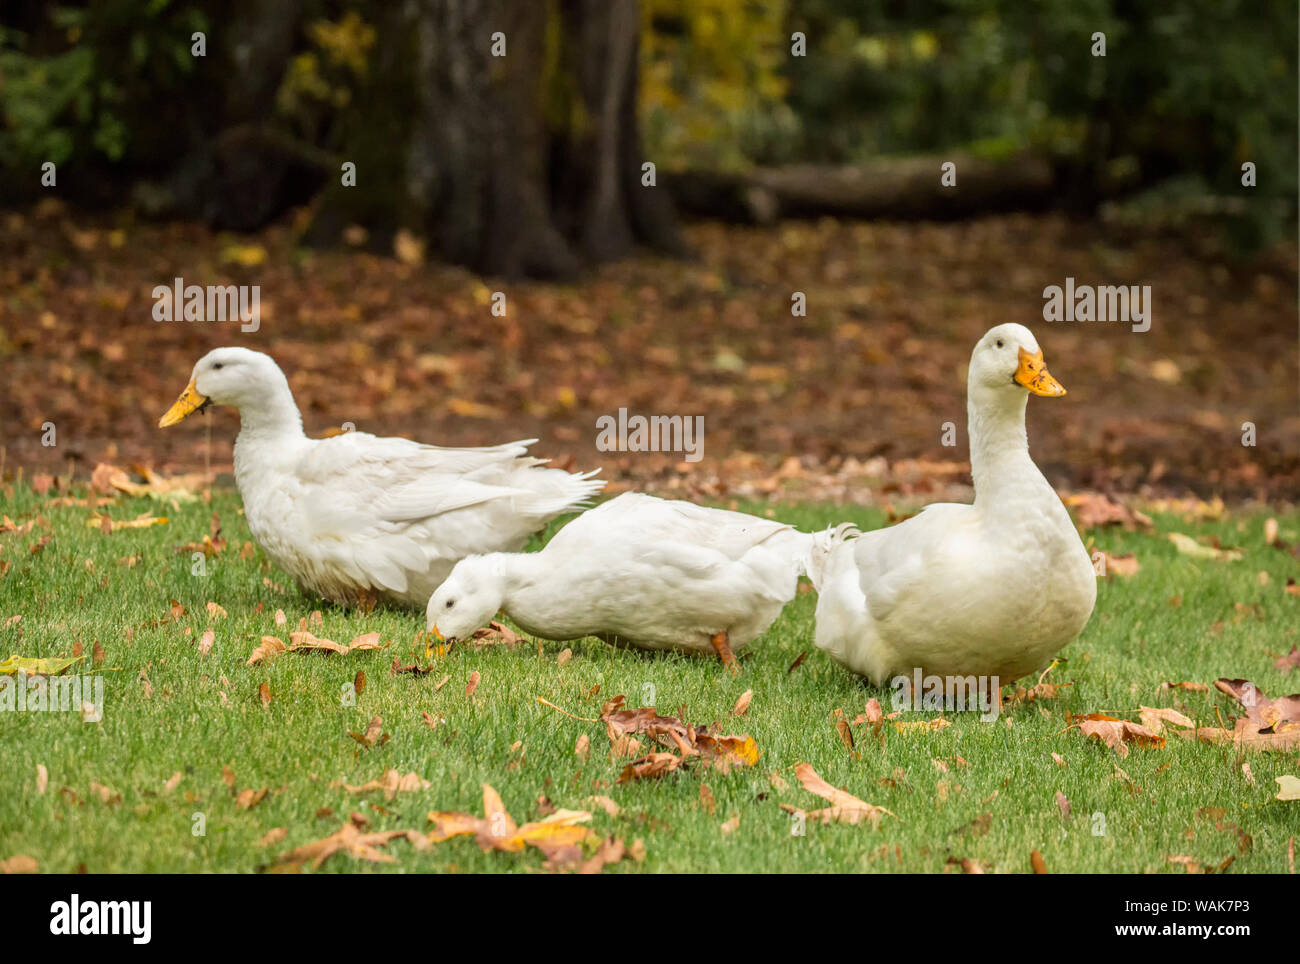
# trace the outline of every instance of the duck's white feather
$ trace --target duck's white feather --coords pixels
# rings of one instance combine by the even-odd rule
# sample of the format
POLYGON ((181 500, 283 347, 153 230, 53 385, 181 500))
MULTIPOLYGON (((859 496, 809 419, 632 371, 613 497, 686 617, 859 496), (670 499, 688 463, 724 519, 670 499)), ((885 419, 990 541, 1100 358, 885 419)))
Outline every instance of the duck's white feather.
MULTIPOLYGON (((799 574, 806 571, 815 537, 784 524, 740 513, 628 492, 578 517, 562 529, 540 553, 501 555, 463 561, 428 605, 431 626, 442 618, 444 631, 453 617, 443 611, 446 599, 459 597, 462 608, 478 593, 488 616, 499 606, 527 632, 553 640, 597 636, 620 645, 711 654, 713 635, 726 632, 732 650, 739 650, 767 629, 796 591, 799 574), (497 595, 481 595, 484 584, 499 584, 497 595)), ((483 613, 473 611, 465 618, 475 624, 483 613)))
POLYGON ((242 349, 216 349, 195 366, 195 383, 213 402, 234 404, 240 409, 241 430, 235 445, 235 473, 251 533, 270 558, 293 576, 304 589, 337 602, 352 602, 365 591, 401 604, 421 607, 458 560, 472 554, 521 549, 530 536, 558 514, 578 509, 604 485, 598 479, 544 467, 544 461, 526 455, 530 440, 482 448, 445 448, 355 431, 324 439, 307 439, 286 381, 270 357, 242 349))
MULTIPOLYGON (((987 384, 977 383, 976 358, 972 357, 970 429, 976 504, 935 504, 892 528, 868 532, 837 547, 825 565, 816 618, 816 644, 843 665, 880 685, 897 675, 911 676, 918 667, 926 675, 949 676, 983 675, 1009 681, 1032 671, 1078 635, 1091 615, 1096 593, 1095 574, 1086 551, 1060 499, 1030 459, 1024 433, 1025 391, 1012 385, 1008 392, 992 374, 987 384)), ((1029 331, 1015 324, 992 329, 980 346, 1020 337, 1030 351, 1037 348, 1029 331)))

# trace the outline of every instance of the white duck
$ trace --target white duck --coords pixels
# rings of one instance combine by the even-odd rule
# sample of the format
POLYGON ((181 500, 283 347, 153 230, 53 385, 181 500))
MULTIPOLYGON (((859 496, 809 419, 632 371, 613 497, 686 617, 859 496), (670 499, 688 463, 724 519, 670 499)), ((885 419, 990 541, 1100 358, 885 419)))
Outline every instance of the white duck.
POLYGON ((605 484, 586 475, 539 467, 545 462, 525 455, 529 440, 482 448, 444 448, 354 431, 323 439, 308 439, 286 378, 271 356, 236 346, 213 349, 196 364, 188 386, 158 424, 170 427, 210 403, 233 406, 240 412, 241 428, 234 447, 234 472, 251 533, 272 561, 290 573, 303 589, 342 604, 368 597, 416 607, 423 605, 459 559, 472 554, 522 548, 530 536, 557 515, 577 509, 605 484))
POLYGON ((816 614, 816 645, 842 664, 880 686, 899 675, 982 676, 1009 682, 1038 668, 1083 631, 1096 601, 1096 578, 1090 559, 1061 501, 1029 456, 1025 425, 1027 395, 1060 396, 1066 391, 1048 372, 1033 333, 1019 324, 1002 324, 985 333, 972 352, 968 381, 968 422, 975 504, 935 504, 894 527, 865 533, 835 549, 826 562, 816 614))
POLYGON ((811 535, 784 524, 740 513, 628 492, 572 520, 539 552, 472 556, 461 561, 428 601, 427 628, 441 640, 464 639, 502 610, 529 634, 559 641, 595 635, 617 645, 695 653, 717 652, 724 661, 768 628, 796 592, 798 575, 818 568, 814 559, 827 553, 849 527, 811 535))

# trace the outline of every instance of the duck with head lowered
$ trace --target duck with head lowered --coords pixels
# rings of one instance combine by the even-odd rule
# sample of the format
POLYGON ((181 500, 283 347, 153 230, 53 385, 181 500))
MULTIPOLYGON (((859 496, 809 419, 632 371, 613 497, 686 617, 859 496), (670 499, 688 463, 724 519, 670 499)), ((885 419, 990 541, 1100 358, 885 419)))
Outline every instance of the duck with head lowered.
POLYGON ((812 572, 845 534, 847 526, 818 533, 799 532, 789 525, 743 513, 628 492, 578 516, 557 533, 541 552, 497 553, 463 559, 427 602, 427 629, 442 642, 464 639, 502 610, 527 633, 556 641, 593 636, 619 646, 700 654, 715 653, 733 670, 732 655, 767 630, 796 593, 799 575, 812 572))
POLYGON ((1024 423, 1028 396, 1062 396, 1067 392, 1046 369, 1038 342, 1028 328, 1012 323, 995 326, 978 341, 971 356, 967 388, 971 468, 975 491, 974 504, 934 504, 896 526, 864 533, 836 548, 826 561, 816 615, 816 645, 846 667, 880 686, 897 676, 982 676, 1008 682, 1038 669, 1083 631, 1096 599, 1096 576, 1089 556, 1062 502, 1030 457, 1024 423))
POLYGON ((522 549, 529 537, 558 515, 577 510, 605 484, 589 476, 543 467, 545 461, 527 456, 528 440, 481 448, 446 448, 354 431, 323 439, 308 438, 286 377, 269 355, 239 347, 221 347, 208 353, 196 363, 189 384, 160 421, 160 427, 171 426, 212 403, 237 408, 241 425, 234 449, 234 471, 250 531, 260 547, 307 591, 343 605, 368 598, 421 608, 459 559, 474 554, 522 549))

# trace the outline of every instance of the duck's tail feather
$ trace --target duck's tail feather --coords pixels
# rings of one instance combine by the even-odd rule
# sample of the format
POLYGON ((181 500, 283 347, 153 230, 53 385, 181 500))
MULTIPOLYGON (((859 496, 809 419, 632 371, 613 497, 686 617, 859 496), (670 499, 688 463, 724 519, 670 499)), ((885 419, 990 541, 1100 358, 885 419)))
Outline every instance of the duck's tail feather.
POLYGON ((527 513, 547 519, 570 512, 580 511, 588 506, 591 499, 603 489, 606 480, 593 478, 600 472, 600 468, 580 473, 570 473, 560 469, 530 468, 528 474, 528 487, 533 495, 526 505, 527 513))
POLYGON ((820 592, 828 562, 834 550, 844 543, 860 535, 860 530, 852 523, 845 522, 810 535, 807 554, 803 559, 803 573, 807 575, 816 590, 820 592))

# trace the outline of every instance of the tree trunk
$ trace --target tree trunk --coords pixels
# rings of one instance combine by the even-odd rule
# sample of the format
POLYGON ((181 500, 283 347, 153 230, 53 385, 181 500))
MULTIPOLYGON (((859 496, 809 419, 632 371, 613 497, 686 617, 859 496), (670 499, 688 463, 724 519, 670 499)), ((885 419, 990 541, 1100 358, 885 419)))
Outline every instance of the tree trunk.
POLYGON ((625 256, 640 241, 668 251, 680 248, 667 194, 640 186, 641 152, 636 114, 639 20, 636 0, 562 0, 558 5, 508 0, 419 0, 390 11, 379 27, 379 52, 370 84, 351 118, 344 159, 357 163, 357 187, 343 187, 336 179, 319 206, 308 240, 331 245, 350 223, 366 227, 376 248, 388 247, 395 231, 402 227, 428 237, 436 255, 495 276, 571 277, 582 264, 625 256), (504 34, 505 56, 493 56, 494 35, 504 34))

